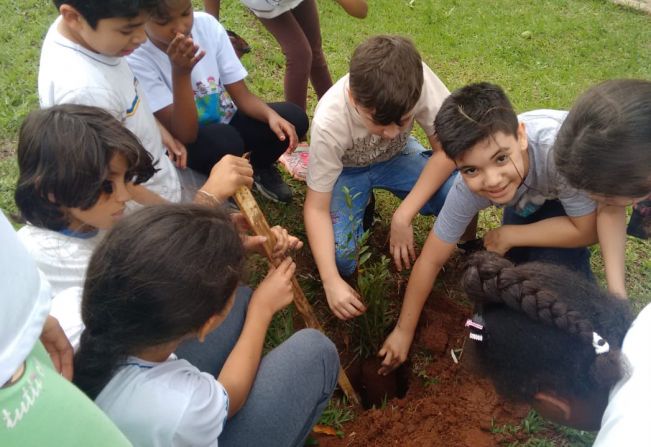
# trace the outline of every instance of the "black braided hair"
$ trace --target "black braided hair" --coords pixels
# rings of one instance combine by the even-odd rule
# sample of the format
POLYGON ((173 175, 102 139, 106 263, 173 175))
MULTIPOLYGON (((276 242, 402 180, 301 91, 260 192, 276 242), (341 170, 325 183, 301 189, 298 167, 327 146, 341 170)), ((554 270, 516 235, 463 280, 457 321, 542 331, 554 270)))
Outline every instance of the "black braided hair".
POLYGON ((542 389, 568 395, 584 397, 596 391, 609 390, 625 373, 620 351, 622 342, 632 320, 628 303, 616 298, 569 270, 549 264, 533 263, 516 266, 499 255, 488 252, 479 252, 470 256, 462 281, 466 293, 481 308, 484 321, 483 340, 476 347, 483 368, 494 381, 500 392, 518 400, 530 401, 535 394, 542 389), (597 332, 610 346, 609 352, 597 355, 593 346, 593 332, 597 332))

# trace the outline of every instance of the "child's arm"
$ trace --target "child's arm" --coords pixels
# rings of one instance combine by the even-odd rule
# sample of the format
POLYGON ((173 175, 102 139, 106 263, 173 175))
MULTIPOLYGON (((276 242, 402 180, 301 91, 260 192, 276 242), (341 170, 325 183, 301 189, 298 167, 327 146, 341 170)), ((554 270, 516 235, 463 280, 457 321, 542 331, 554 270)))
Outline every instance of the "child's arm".
POLYGON ((218 381, 222 384, 227 391, 229 398, 228 417, 232 417, 245 403, 257 373, 267 330, 274 314, 292 302, 293 298, 291 279, 295 270, 295 264, 290 258, 286 258, 276 269, 271 268, 265 279, 253 294, 248 308, 243 329, 237 342, 227 359, 218 377, 218 381))
POLYGON ((366 0, 336 0, 339 4, 346 12, 348 14, 354 17, 362 19, 366 17, 368 10, 368 6, 366 0))
POLYGON ((625 255, 626 233, 626 211, 625 207, 604 205, 599 204, 596 217, 598 238, 604 260, 606 277, 609 291, 623 298, 627 298, 625 283, 625 255))
POLYGON ((395 328, 385 341, 378 354, 384 359, 378 373, 384 375, 396 368, 406 360, 423 306, 430 293, 439 272, 454 250, 457 244, 444 242, 432 231, 427 238, 421 254, 415 263, 409 279, 399 318, 395 328))
POLYGON ((519 225, 504 225, 488 232, 484 237, 484 245, 487 250, 503 255, 510 249, 514 247, 553 247, 564 248, 585 247, 597 243, 596 212, 578 217, 561 216, 541 220, 535 223, 519 225))
POLYGON ((204 11, 212 15, 217 19, 219 20, 220 8, 220 0, 204 0, 204 11))
POLYGON ((160 121, 156 119, 161 135, 162 142, 168 153, 170 160, 175 163, 178 168, 185 169, 187 165, 187 151, 184 145, 170 134, 170 133, 160 121))
POLYGON ((390 242, 390 252, 394 260, 397 269, 402 271, 403 263, 405 268, 410 268, 410 264, 416 259, 413 238, 412 220, 423 206, 436 192, 452 173, 455 168, 454 162, 448 158, 443 151, 435 134, 428 137, 433 153, 425 166, 412 190, 394 213, 391 221, 390 242))
POLYGON ((294 126, 283 118, 255 95, 249 91, 244 80, 225 85, 227 91, 239 109, 246 115, 259 121, 268 123, 269 127, 278 137, 282 141, 289 139, 288 151, 292 151, 298 146, 298 138, 294 126))
POLYGON ((197 192, 194 199, 195 203, 210 205, 220 204, 235 194, 235 191, 242 186, 251 187, 253 183, 253 169, 247 159, 228 154, 224 156, 214 165, 208 178, 204 184, 197 192))
POLYGON ((359 298, 357 293, 340 275, 336 266, 335 257, 335 250, 334 231, 330 214, 331 192, 318 192, 308 187, 304 207, 304 220, 309 243, 322 281, 328 303, 332 311, 339 319, 346 320, 360 315, 365 311, 365 307, 359 298))
POLYGON ((155 115, 162 124, 170 131, 173 136, 186 145, 196 140, 198 129, 198 115, 194 99, 194 93, 192 89, 191 76, 192 68, 204 57, 205 52, 195 45, 191 37, 178 33, 169 45, 167 52, 172 68, 172 88, 173 100, 172 104, 156 112, 155 115))
POLYGON ((143 185, 139 184, 137 185, 130 182, 126 184, 127 190, 131 196, 132 200, 142 205, 154 205, 168 203, 166 200, 143 185))

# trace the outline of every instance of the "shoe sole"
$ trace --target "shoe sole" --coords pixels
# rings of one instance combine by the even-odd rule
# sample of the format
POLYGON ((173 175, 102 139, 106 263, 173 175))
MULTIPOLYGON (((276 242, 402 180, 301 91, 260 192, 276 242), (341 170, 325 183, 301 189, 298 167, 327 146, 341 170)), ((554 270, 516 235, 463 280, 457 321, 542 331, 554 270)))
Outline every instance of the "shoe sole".
POLYGON ((272 193, 259 183, 258 182, 254 182, 257 191, 261 194, 266 198, 274 202, 279 203, 291 203, 291 198, 287 201, 283 201, 279 199, 276 195, 272 193))

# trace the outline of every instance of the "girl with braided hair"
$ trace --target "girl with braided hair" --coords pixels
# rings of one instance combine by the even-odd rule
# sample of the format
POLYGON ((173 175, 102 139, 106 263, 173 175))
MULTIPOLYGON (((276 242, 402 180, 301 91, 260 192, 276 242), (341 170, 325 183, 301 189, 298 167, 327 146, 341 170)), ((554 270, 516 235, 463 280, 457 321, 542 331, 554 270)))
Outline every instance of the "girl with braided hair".
POLYGON ((544 417, 559 423, 583 429, 595 430, 601 428, 595 446, 609 446, 640 445, 641 440, 651 440, 651 426, 648 422, 647 402, 651 399, 651 352, 647 344, 651 337, 651 306, 647 306, 633 322, 629 304, 573 272, 550 264, 532 263, 516 266, 495 253, 479 252, 470 257, 462 282, 467 295, 475 302, 476 313, 466 324, 470 329, 471 343, 466 344, 466 352, 474 360, 474 364, 492 380, 500 393, 514 400, 527 402, 544 417))

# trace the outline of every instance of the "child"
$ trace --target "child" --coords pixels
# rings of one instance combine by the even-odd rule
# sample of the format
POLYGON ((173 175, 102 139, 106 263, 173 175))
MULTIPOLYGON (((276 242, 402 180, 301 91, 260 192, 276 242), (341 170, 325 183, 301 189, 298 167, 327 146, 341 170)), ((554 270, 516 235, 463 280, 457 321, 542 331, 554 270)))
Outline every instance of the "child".
MULTIPOLYGON (((316 0, 275 0, 271 2, 263 0, 241 0, 258 18, 263 25, 274 37, 280 45, 286 60, 284 85, 285 99, 306 110, 308 80, 310 80, 319 100, 332 85, 332 81, 323 51, 317 4, 316 0)), ((366 0, 336 0, 349 15, 359 18, 366 17, 368 7, 366 0)), ((204 0, 206 11, 219 18, 220 0, 204 0)))
POLYGON ((292 301, 291 278, 296 266, 289 257, 268 274, 251 297, 247 308, 237 307, 233 297, 242 270, 244 252, 240 239, 226 214, 219 210, 189 205, 161 205, 140 210, 117 224, 101 243, 90 262, 82 305, 82 316, 86 327, 75 360, 75 383, 101 407, 135 445, 230 445, 301 446, 326 404, 336 384, 339 364, 336 348, 322 333, 309 329, 300 331, 260 360, 266 332, 274 314, 292 301), (209 373, 200 371, 188 361, 176 359, 172 354, 183 340, 198 338, 201 342, 212 331, 218 332, 221 348, 214 351, 230 352, 224 363, 209 373), (218 328, 230 311, 245 315, 243 329, 218 328))
POLYGON ((651 397, 651 358, 647 343, 651 337, 651 306, 645 307, 632 324, 628 303, 608 294, 593 283, 566 269, 547 264, 535 263, 517 266, 493 253, 484 252, 472 255, 463 282, 467 295, 476 302, 476 313, 471 324, 471 341, 466 343, 464 352, 493 380, 498 391, 514 399, 531 404, 540 415, 559 423, 585 430, 600 429, 594 447, 644 445, 651 437, 651 430, 648 420, 648 402, 651 397))
MULTIPOLYGON (((19 230, 18 235, 52 286, 56 316, 69 321, 66 315, 78 315, 78 304, 73 295, 61 293, 68 289, 82 286, 90 255, 106 230, 122 217, 134 186, 145 182, 154 172, 151 157, 134 135, 107 112, 99 108, 72 104, 67 104, 31 112, 21 126, 17 152, 19 175, 15 193, 15 200, 23 218, 29 223, 19 230)), ((251 169, 246 160, 238 157, 227 157, 214 167, 213 173, 195 199, 210 204, 215 200, 225 200, 241 185, 251 185, 251 169)), ((73 341, 74 317, 64 328, 73 341)), ((78 334, 80 326, 74 330, 78 334)))
POLYGON ((305 135, 308 125, 307 114, 295 105, 288 103, 266 104, 249 91, 244 80, 247 73, 235 53, 224 28, 211 16, 202 12, 193 13, 192 1, 188 0, 166 0, 160 2, 144 26, 149 40, 131 54, 127 60, 143 88, 150 107, 159 121, 177 138, 188 146, 188 166, 206 175, 215 163, 225 154, 241 155, 250 151, 256 186, 267 198, 287 203, 291 201, 292 193, 275 166, 276 159, 286 151, 295 150, 299 138, 305 135))
POLYGON ((72 360, 72 350, 55 319, 47 316, 50 306, 50 294, 47 282, 18 240, 13 229, 4 215, 0 213, 0 308, 0 379, 0 444, 4 446, 30 446, 41 445, 80 446, 89 445, 122 447, 131 445, 110 420, 85 396, 67 380, 72 376, 71 365, 66 364, 66 359, 72 360), (58 362, 54 366, 48 353, 58 362))
POLYGON ((503 90, 494 84, 480 83, 462 87, 445 100, 436 118, 435 125, 443 150, 456 164, 461 175, 456 180, 416 263, 410 276, 399 320, 378 354, 385 356, 381 372, 386 372, 396 367, 406 359, 423 306, 441 269, 453 252, 465 228, 479 211, 492 205, 505 207, 503 225, 483 236, 486 249, 502 254, 506 253, 518 263, 536 260, 565 265, 591 279, 589 252, 585 247, 596 241, 595 203, 586 196, 565 183, 554 165, 552 146, 566 112, 550 110, 537 110, 517 116, 503 90))
POLYGON ((356 267, 354 258, 356 241, 362 236, 362 216, 374 188, 387 189, 404 201, 393 217, 391 250, 399 268, 403 250, 408 260, 405 240, 412 240, 411 221, 419 210, 424 214, 438 214, 453 180, 454 165, 439 148, 433 123, 440 104, 450 92, 423 61, 410 40, 399 36, 374 36, 356 48, 350 63, 350 73, 338 81, 319 102, 313 118, 307 180, 308 189, 304 207, 305 224, 309 241, 322 279, 329 306, 338 319, 348 319, 362 314, 365 309, 357 294, 342 278, 352 275, 356 267), (431 157, 410 134, 415 120, 427 134, 434 153, 431 157), (344 188, 348 188, 352 201, 348 207, 344 188))
POLYGON ((559 132, 555 145, 555 157, 558 168, 572 186, 589 192, 592 198, 598 202, 597 229, 603 256, 609 290, 621 297, 626 298, 624 263, 625 249, 626 206, 635 205, 627 233, 647 239, 642 223, 645 218, 648 222, 651 212, 651 205, 648 200, 651 195, 651 97, 651 81, 629 79, 607 81, 590 89, 580 97, 570 111, 559 132))
MULTIPOLYGON (((165 156, 164 142, 169 150, 169 156, 176 161, 179 167, 185 167, 185 148, 173 140, 167 131, 159 127, 147 104, 142 101, 142 94, 135 78, 123 57, 145 42, 144 23, 150 10, 158 3, 152 0, 53 0, 60 14, 48 31, 43 44, 39 69, 38 89, 41 106, 46 107, 64 103, 75 103, 100 107, 108 111, 134 133, 152 156, 157 170, 146 185, 163 199, 175 202, 181 200, 181 187, 177 173, 171 160, 165 156)), ((152 200, 138 200, 142 203, 152 203, 152 200)))

